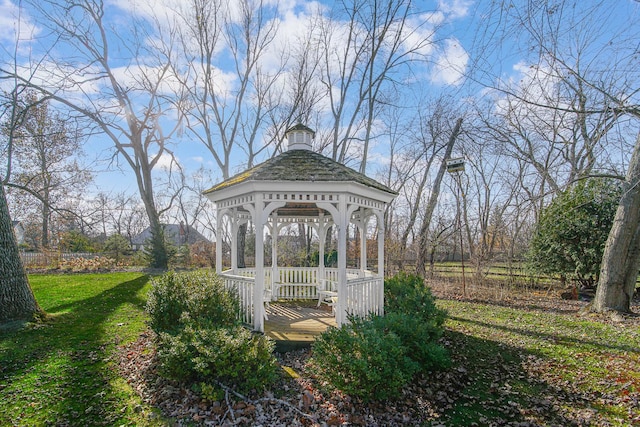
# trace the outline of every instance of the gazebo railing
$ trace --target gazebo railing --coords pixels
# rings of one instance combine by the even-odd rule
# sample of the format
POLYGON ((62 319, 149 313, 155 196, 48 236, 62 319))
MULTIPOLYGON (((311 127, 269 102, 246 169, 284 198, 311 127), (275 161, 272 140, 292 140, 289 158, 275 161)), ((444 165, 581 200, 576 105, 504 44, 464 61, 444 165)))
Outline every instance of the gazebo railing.
POLYGON ((346 288, 346 312, 362 316, 372 313, 377 314, 382 314, 382 300, 381 302, 382 294, 380 291, 383 284, 383 278, 379 277, 370 276, 348 280, 346 288))
POLYGON ((230 271, 226 271, 221 274, 223 278, 225 288, 237 292, 240 304, 240 312, 238 315, 239 319, 244 323, 249 324, 253 324, 253 311, 254 298, 253 298, 255 282, 255 277, 248 276, 243 274, 232 274, 230 271))
MULTIPOLYGON (((265 296, 270 296, 274 299, 318 299, 318 289, 337 291, 338 270, 334 268, 324 268, 324 280, 319 277, 319 269, 312 267, 278 267, 279 281, 272 283, 272 269, 267 267, 264 271, 265 277, 265 296)), ((383 278, 370 271, 363 271, 356 269, 347 269, 346 296, 346 313, 364 316, 370 313, 381 314, 383 278)), ((226 289, 235 289, 239 298, 242 312, 239 316, 243 323, 253 324, 253 315, 255 276, 255 269, 251 268, 223 271, 222 273, 226 289)))

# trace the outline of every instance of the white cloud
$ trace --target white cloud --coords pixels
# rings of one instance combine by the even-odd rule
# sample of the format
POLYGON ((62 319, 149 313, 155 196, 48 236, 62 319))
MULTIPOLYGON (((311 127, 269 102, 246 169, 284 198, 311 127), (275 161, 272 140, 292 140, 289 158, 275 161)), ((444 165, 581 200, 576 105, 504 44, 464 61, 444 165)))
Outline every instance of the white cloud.
POLYGON ((435 35, 435 29, 439 24, 442 16, 439 12, 421 14, 417 19, 411 19, 406 22, 403 36, 404 42, 403 42, 405 50, 414 52, 417 54, 427 57, 433 54, 434 50, 434 44, 433 39, 435 35))
POLYGON ((0 41, 6 46, 15 44, 17 41, 26 42, 30 41, 40 33, 40 29, 33 24, 26 10, 17 6, 10 0, 0 0, 0 41))
POLYGON ((88 66, 87 67, 71 66, 66 64, 49 61, 42 61, 37 63, 25 63, 17 66, 17 73, 24 79, 35 85, 59 94, 64 94, 66 97, 74 99, 82 94, 89 95, 100 93, 100 82, 95 78, 97 73, 97 68, 88 66))
MULTIPOLYGON (((173 157, 167 153, 163 153, 156 164, 155 169, 164 171, 168 172, 175 168, 175 166, 179 165, 179 160, 177 157, 173 157)), ((152 158, 156 158, 156 155, 153 155, 152 158)))
POLYGON ((180 0, 111 0, 107 2, 130 15, 140 17, 147 19, 151 18, 166 19, 175 16, 175 11, 180 9, 178 8, 185 3, 180 0))
POLYGON ((435 59, 436 61, 434 69, 432 73, 431 79, 433 83, 458 86, 462 83, 467 64, 469 60, 469 55, 457 39, 451 38, 444 41, 444 48, 435 59))
POLYGON ((471 0, 440 0, 439 3, 438 9, 449 16, 450 19, 456 19, 465 17, 467 15, 472 2, 471 0))

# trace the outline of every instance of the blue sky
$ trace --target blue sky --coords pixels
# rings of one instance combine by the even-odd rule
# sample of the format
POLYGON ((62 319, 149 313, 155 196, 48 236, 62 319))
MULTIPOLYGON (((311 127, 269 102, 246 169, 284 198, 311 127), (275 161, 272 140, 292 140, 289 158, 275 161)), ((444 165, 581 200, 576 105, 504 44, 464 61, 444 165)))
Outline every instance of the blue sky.
MULTIPOLYGON (((443 0, 439 1, 414 1, 415 10, 408 23, 418 37, 422 35, 431 41, 421 52, 428 61, 413 66, 411 74, 407 74, 401 100, 407 110, 418 108, 422 100, 443 92, 462 103, 467 98, 488 95, 487 86, 498 85, 498 80, 517 84, 533 77, 530 65, 537 62, 535 54, 514 37, 494 35, 495 44, 487 44, 487 33, 495 29, 500 17, 486 15, 488 4, 467 0, 443 0), (478 64, 482 65, 483 75, 472 73, 478 64), (481 50, 478 40, 486 43, 481 50)), ((155 24, 167 25, 185 3, 178 0, 106 0, 105 21, 109 24, 111 47, 111 65, 123 84, 135 84, 142 71, 154 70, 154 60, 142 55, 133 60, 128 44, 134 30, 145 31, 146 47, 164 40, 167 35, 154 32, 155 24)), ((75 64, 82 64, 83 57, 67 47, 52 44, 50 34, 34 9, 23 3, 23 10, 15 0, 0 0, 0 40, 3 46, 0 56, 4 65, 10 59, 15 47, 18 54, 18 66, 27 68, 27 63, 43 56, 46 48, 53 47, 35 75, 43 82, 53 81, 55 76, 47 75, 47 62, 56 59, 73 60, 75 64)), ((281 64, 281 55, 310 24, 309 20, 315 10, 322 9, 328 17, 332 3, 285 0, 280 2, 278 12, 268 8, 271 17, 279 23, 273 42, 260 63, 264 70, 275 72, 281 64)), ((135 193, 136 187, 128 166, 121 161, 112 162, 112 142, 99 135, 93 135, 85 142, 86 160, 100 159, 93 191, 115 192, 127 189, 135 193)), ((211 183, 218 182, 221 178, 211 154, 187 132, 174 134, 171 147, 180 166, 190 174, 202 166, 208 170, 211 183)), ((618 30, 615 26, 617 17, 624 23, 638 13, 639 3, 632 0, 609 1, 608 15, 602 18, 602 38, 613 37, 618 30)), ((227 48, 221 47, 215 60, 218 72, 216 81, 223 93, 232 93, 237 82, 227 48)), ((372 144, 367 171, 371 175, 387 162, 388 146, 382 122, 375 122, 379 134, 372 144)), ((81 86, 89 100, 103 89, 97 81, 91 81, 81 86)), ((232 153, 232 173, 243 167, 246 160, 241 149, 232 153)), ((164 156, 156 168, 156 178, 166 180, 166 171, 170 164, 170 157, 164 156)), ((170 113, 163 120, 163 126, 170 130, 176 122, 176 114, 170 113)), ((237 2, 230 2, 230 17, 238 16, 233 7, 237 2)), ((328 111, 326 100, 318 104, 318 109, 328 111)), ((574 7, 589 7, 592 2, 581 2, 574 7)), ((266 150, 257 160, 263 160, 273 150, 266 150)), ((165 83, 170 90, 171 82, 168 78, 165 83)), ((71 90, 69 96, 81 96, 71 90)), ((567 34, 571 34, 572 28, 566 28, 567 34)))
MULTIPOLYGON (((472 1, 455 0, 435 2, 415 2, 416 8, 411 25, 415 25, 417 36, 422 32, 432 32, 433 43, 429 44, 425 53, 433 63, 423 69, 416 68, 415 78, 420 80, 421 85, 430 87, 434 92, 449 87, 455 89, 463 83, 462 75, 469 60, 465 45, 471 35, 469 29, 469 11, 473 5, 472 1), (434 31, 435 26, 441 27, 434 31)), ((131 67, 130 59, 122 44, 126 42, 130 25, 146 21, 151 22, 152 17, 168 21, 181 2, 168 0, 106 0, 105 21, 118 27, 119 34, 110 36, 112 43, 111 65, 126 84, 127 79, 135 79, 135 67, 131 67)), ((22 10, 14 0, 0 0, 0 39, 5 47, 1 54, 6 57, 11 55, 11 49, 16 46, 19 58, 18 65, 25 65, 27 60, 36 58, 51 46, 48 30, 38 23, 37 12, 24 3, 22 10), (16 33, 21 41, 16 45, 16 33)), ((283 45, 299 35, 305 29, 314 10, 324 8, 328 11, 331 6, 328 2, 310 2, 290 0, 281 2, 278 16, 273 17, 279 20, 278 32, 270 49, 264 57, 263 66, 267 70, 280 66, 277 59, 283 45)), ((95 134, 85 144, 87 160, 100 159, 99 167, 103 171, 96 176, 95 186, 105 191, 113 191, 128 187, 135 191, 127 165, 123 165, 119 170, 111 159, 111 142, 95 134)), ((210 153, 188 135, 174 139, 173 149, 180 164, 186 171, 193 171, 202 165, 212 171, 212 181, 217 181, 215 165, 210 153)), ((234 86, 235 78, 230 63, 226 63, 222 51, 217 66, 221 72, 220 84, 234 86)), ((370 167, 371 171, 385 161, 387 155, 384 142, 380 141, 372 149, 370 167)), ((46 61, 56 58, 73 58, 77 64, 82 58, 69 51, 56 51, 59 47, 54 47, 46 61)), ((101 90, 99 84, 93 82, 84 85, 83 89, 90 94, 101 90)), ((243 166, 242 151, 234 153, 235 159, 233 171, 243 166)), ((40 78, 47 82, 46 64, 40 64, 40 78)), ((160 160, 158 171, 169 166, 169 157, 160 160)), ((168 122, 174 118, 169 115, 168 122)))

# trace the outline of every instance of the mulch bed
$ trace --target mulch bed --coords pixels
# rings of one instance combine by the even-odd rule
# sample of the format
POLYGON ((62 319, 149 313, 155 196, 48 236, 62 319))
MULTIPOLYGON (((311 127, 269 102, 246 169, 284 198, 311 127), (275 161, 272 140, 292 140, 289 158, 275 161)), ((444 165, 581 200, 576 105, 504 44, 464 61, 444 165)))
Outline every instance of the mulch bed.
MULTIPOLYGON (((364 403, 337 392, 327 392, 306 370, 306 362, 310 355, 310 350, 298 350, 276 355, 280 364, 293 374, 283 376, 270 392, 243 396, 227 387, 224 399, 212 402, 203 399, 191 390, 188 385, 169 380, 159 375, 152 332, 146 332, 136 341, 121 349, 119 356, 119 368, 124 377, 146 404, 159 408, 164 416, 174 418, 176 425, 193 425, 222 426, 233 425, 270 426, 322 426, 351 425, 359 426, 448 425, 443 414, 461 399, 467 399, 463 392, 470 383, 472 375, 466 371, 464 360, 456 360, 456 343, 443 338, 443 344, 450 348, 454 361, 452 369, 416 379, 404 389, 401 397, 393 401, 364 403)), ((526 309, 576 313, 587 304, 583 301, 562 300, 556 297, 531 296, 500 301, 497 303, 526 309)), ((497 405, 504 415, 501 420, 491 420, 491 425, 509 425, 523 427, 541 425, 535 422, 536 417, 523 417, 518 408, 509 404, 508 393, 487 404, 497 405), (533 421, 506 421, 525 418, 533 421)), ((582 419, 563 419, 570 425, 590 425, 595 416, 591 412, 582 419)), ((554 403, 542 399, 531 403, 542 412, 551 410, 554 403)), ((468 300, 472 298, 434 290, 434 294, 440 298, 468 300)), ((508 374, 505 367, 495 370, 495 375, 501 379, 508 374)), ((631 322, 640 326, 640 318, 627 318, 624 323, 631 322)), ((607 322, 617 322, 603 315, 600 320, 607 322)), ((482 295, 476 295, 477 300, 482 301, 482 295)), ((634 305, 636 313, 640 306, 634 305)))
POLYGON ((202 399, 186 385, 160 377, 151 332, 142 334, 136 342, 120 349, 120 371, 144 402, 160 409, 164 415, 176 419, 178 425, 198 424, 216 426, 237 425, 286 426, 334 426, 346 424, 360 426, 390 426, 413 425, 430 420, 437 420, 445 410, 449 409, 469 381, 466 370, 461 367, 445 372, 438 372, 428 378, 418 378, 403 391, 403 396, 392 402, 374 402, 366 404, 337 392, 323 392, 315 380, 305 373, 305 364, 310 355, 310 350, 298 350, 276 355, 281 365, 287 367, 300 377, 294 378, 285 374, 272 391, 263 395, 243 396, 230 389, 226 389, 225 400, 210 402, 202 399))

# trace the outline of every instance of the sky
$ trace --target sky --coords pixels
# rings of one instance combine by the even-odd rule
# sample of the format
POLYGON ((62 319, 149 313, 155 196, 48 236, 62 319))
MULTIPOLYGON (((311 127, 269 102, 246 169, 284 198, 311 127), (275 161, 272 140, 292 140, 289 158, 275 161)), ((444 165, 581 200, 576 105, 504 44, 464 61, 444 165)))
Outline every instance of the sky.
MULTIPOLYGON (((501 17, 488 15, 489 3, 470 0, 417 0, 407 23, 405 45, 424 39, 430 41, 415 52, 424 60, 413 65, 410 73, 398 74, 394 78, 402 79, 398 95, 406 111, 419 108, 423 99, 445 94, 462 103, 467 97, 486 96, 491 85, 500 85, 499 81, 526 83, 533 75, 530 56, 534 54, 515 37, 486 34, 501 17), (478 40, 494 40, 496 44, 479 47, 478 40), (473 72, 475 68, 486 70, 485 77, 473 72)), ((17 67, 43 85, 65 82, 55 70, 54 61, 67 62, 61 68, 74 69, 77 79, 85 78, 84 83, 65 88, 65 95, 80 102, 96 102, 107 108, 114 108, 109 98, 101 97, 105 89, 98 80, 91 78, 98 66, 63 40, 54 43, 53 34, 42 15, 26 1, 0 0, 0 62, 6 67, 14 54, 17 58, 17 67)), ((105 0, 105 16, 110 46, 109 64, 124 88, 139 85, 144 72, 154 74, 162 70, 150 47, 169 43, 170 29, 182 12, 186 15, 185 2, 178 0, 105 0), (142 49, 133 51, 131 41, 135 34, 145 41, 142 49), (165 29, 159 33, 154 29, 158 27, 165 29)), ((281 92, 287 91, 287 78, 292 78, 292 60, 281 71, 283 53, 294 53, 299 40, 312 25, 311 17, 319 9, 325 17, 333 16, 334 31, 331 38, 337 51, 346 43, 344 21, 334 15, 335 5, 332 1, 281 0, 275 9, 275 0, 265 0, 265 19, 278 24, 271 43, 260 62, 261 70, 269 74, 281 73, 282 77, 274 83, 281 92)), ((84 144, 86 161, 91 162, 98 171, 89 192, 104 192, 137 191, 130 169, 121 157, 113 158, 113 142, 99 133, 89 136, 84 144)), ((174 132, 170 147, 179 165, 190 175, 203 166, 210 185, 219 182, 222 177, 210 152, 187 131, 183 122, 174 132)), ((222 39, 215 55, 215 81, 222 99, 231 101, 238 82, 228 47, 222 39)), ((371 176, 389 161, 389 143, 385 136, 385 123, 381 119, 374 121, 374 130, 378 135, 372 143, 367 172, 371 176)), ((633 0, 610 1, 609 16, 602 17, 603 38, 618 31, 611 24, 638 14, 639 3, 633 0)), ((167 171, 173 166, 169 155, 158 158, 155 177, 161 182, 167 181, 167 171)), ((165 134, 170 133, 178 122, 178 115, 169 110, 160 123, 165 134)), ((246 153, 236 149, 232 154, 231 173, 238 172, 246 163, 246 153)), ((325 119, 330 106, 325 96, 317 105, 320 118, 315 121, 323 126, 330 122, 325 119)), ((238 2, 229 1, 226 9, 231 22, 239 18, 238 2)), ((177 85, 170 75, 161 82, 160 91, 168 94, 177 85)), ((146 98, 135 98, 137 111, 144 111, 146 98)), ((255 161, 263 160, 274 151, 266 149, 255 161)), ((591 1, 574 3, 572 7, 589 7, 591 1)), ((311 87, 322 88, 322 82, 317 79, 311 83, 311 87)), ((355 150, 349 159, 355 162, 359 153, 355 150)), ((43 11, 56 14, 54 9, 44 6, 43 11)), ((249 98, 243 108, 255 106, 249 98)), ((86 22, 79 21, 84 30, 90 30, 86 22)), ((594 22, 578 22, 577 25, 594 25, 594 22)), ((11 82, 0 83, 5 90, 11 82)), ((157 155, 151 147, 149 155, 157 155)), ((574 28, 566 28, 569 35, 574 28)))
MULTIPOLYGON (((472 2, 463 0, 443 1, 436 2, 415 1, 416 9, 410 25, 415 27, 415 37, 426 37, 420 32, 432 32, 433 43, 428 45, 425 54, 433 64, 416 72, 416 78, 438 90, 444 87, 457 87, 463 83, 462 75, 468 62, 468 56, 463 39, 470 35, 464 31, 455 31, 465 28, 472 2), (442 29, 434 30, 437 25, 442 29)), ((45 61, 50 61, 54 58, 74 59, 77 64, 82 58, 70 51, 69 47, 57 47, 51 43, 50 30, 44 26, 37 12, 25 2, 21 7, 13 0, 0 0, 0 39, 4 47, 2 54, 6 57, 11 55, 14 47, 18 53, 19 66, 45 53, 45 49, 52 49, 45 61), (16 45, 16 35, 20 41, 16 45)), ((125 33, 133 29, 126 27, 155 19, 168 21, 182 5, 180 0, 106 0, 105 21, 118 27, 120 40, 112 36, 113 45, 117 47, 110 60, 116 76, 126 85, 128 79, 134 85, 136 66, 132 67, 126 51, 119 45, 133 34, 125 33)), ((314 2, 287 0, 279 3, 279 12, 271 17, 278 22, 278 29, 270 48, 260 65, 266 70, 275 72, 281 65, 281 48, 299 37, 308 26, 313 12, 320 8, 329 14, 332 6, 331 2, 314 2)), ((85 160, 97 166, 101 171, 95 178, 95 187, 103 191, 119 191, 124 187, 131 186, 131 174, 123 160, 112 162, 112 142, 98 135, 92 135, 85 143, 85 160)), ((216 167, 211 154, 207 149, 187 135, 172 147, 176 159, 185 170, 193 171, 202 166, 212 171, 212 182, 218 181, 222 177, 216 175, 216 167)), ((216 64, 220 73, 217 83, 229 86, 220 90, 231 90, 236 81, 230 61, 225 63, 225 52, 221 52, 216 64)), ((374 146, 369 169, 373 171, 386 161, 387 155, 384 142, 374 146)), ((57 76, 46 74, 46 63, 40 63, 35 75, 44 82, 55 81, 57 76)), ((101 89, 98 83, 91 81, 83 84, 81 88, 86 96, 99 93, 101 89)), ((171 159, 167 154, 158 161, 158 171, 170 168, 171 159)), ((236 152, 234 171, 243 166, 242 152, 236 152)), ((67 92, 69 96, 81 95, 73 93, 74 89, 67 92)), ((239 11, 231 10, 230 15, 239 15, 239 11)), ((149 33, 148 38, 157 36, 149 33)))

